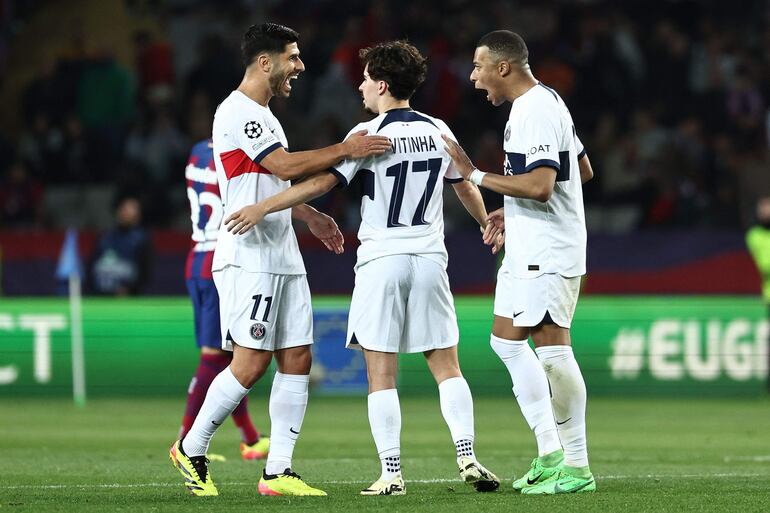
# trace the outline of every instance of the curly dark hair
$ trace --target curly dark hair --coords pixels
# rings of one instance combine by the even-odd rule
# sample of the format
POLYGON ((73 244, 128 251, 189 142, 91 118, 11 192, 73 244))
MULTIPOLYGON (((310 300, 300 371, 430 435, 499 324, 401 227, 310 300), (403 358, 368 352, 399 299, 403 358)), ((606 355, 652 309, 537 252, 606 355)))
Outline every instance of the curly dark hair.
POLYGON ((417 88, 425 79, 427 71, 426 58, 422 56, 417 48, 405 40, 400 40, 378 44, 359 51, 359 56, 364 66, 368 65, 368 74, 372 79, 385 81, 388 85, 391 95, 397 100, 407 100, 412 96, 417 88))
POLYGON ((252 62, 256 56, 263 52, 274 53, 283 53, 287 44, 293 43, 299 41, 299 33, 290 28, 279 24, 271 23, 263 23, 262 25, 251 25, 242 38, 241 47, 241 55, 244 66, 248 67, 252 62))

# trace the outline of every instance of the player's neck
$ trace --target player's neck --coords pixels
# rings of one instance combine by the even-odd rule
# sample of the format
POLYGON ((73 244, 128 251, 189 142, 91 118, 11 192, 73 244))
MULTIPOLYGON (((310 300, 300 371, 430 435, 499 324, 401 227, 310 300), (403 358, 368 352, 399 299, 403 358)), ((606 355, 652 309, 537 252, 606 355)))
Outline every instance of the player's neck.
POLYGON ((539 83, 537 79, 528 71, 519 74, 513 82, 507 99, 512 102, 519 97, 523 95, 539 83))
POLYGON ((263 81, 251 76, 247 73, 238 87, 237 90, 264 107, 266 107, 273 95, 270 87, 268 81, 263 81))
POLYGON ((388 96, 389 97, 381 97, 378 102, 378 112, 382 114, 388 111, 398 109, 411 109, 410 105, 409 100, 398 100, 388 96))

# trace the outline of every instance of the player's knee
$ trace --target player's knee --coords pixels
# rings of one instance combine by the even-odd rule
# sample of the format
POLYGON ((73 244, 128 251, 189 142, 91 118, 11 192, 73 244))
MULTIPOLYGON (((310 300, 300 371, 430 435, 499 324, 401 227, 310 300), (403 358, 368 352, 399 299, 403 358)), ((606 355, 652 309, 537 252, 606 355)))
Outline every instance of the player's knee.
POLYGON ((231 369, 235 377, 244 388, 251 388, 264 374, 266 372, 267 366, 258 365, 250 366, 239 366, 231 365, 231 369))
POLYGON ((503 339, 492 335, 490 338, 490 346, 500 359, 504 361, 515 357, 520 352, 522 347, 526 342, 503 339))
POLYGON ((312 364, 312 355, 311 346, 307 345, 289 349, 276 353, 276 360, 279 372, 287 374, 309 374, 312 364))

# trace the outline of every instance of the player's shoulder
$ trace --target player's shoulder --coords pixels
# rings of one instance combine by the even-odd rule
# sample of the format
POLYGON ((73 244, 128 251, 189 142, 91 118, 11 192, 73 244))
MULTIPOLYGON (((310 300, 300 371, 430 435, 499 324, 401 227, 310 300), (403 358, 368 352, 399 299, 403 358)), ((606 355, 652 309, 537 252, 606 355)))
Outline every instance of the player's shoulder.
POLYGON ((542 121, 548 119, 552 119, 556 120, 560 118, 565 107, 564 103, 555 91, 539 82, 537 85, 521 97, 517 98, 511 110, 510 119, 517 119, 521 122, 542 121))
POLYGON ((532 88, 532 89, 520 97, 516 101, 516 106, 519 110, 526 111, 541 110, 556 111, 562 103, 558 94, 554 90, 540 82, 532 88))
POLYGON ((419 115, 425 118, 433 124, 440 132, 445 133, 452 134, 451 130, 447 124, 441 119, 419 111, 414 111, 419 115))
POLYGON ((219 118, 224 121, 231 121, 240 122, 245 120, 260 119, 265 116, 270 112, 267 108, 262 106, 249 98, 239 91, 235 90, 219 105, 214 118, 219 118))
POLYGON ((362 130, 367 130, 368 134, 371 135, 375 134, 379 125, 377 121, 382 115, 380 115, 370 120, 360 122, 350 129, 346 137, 346 138, 353 134, 362 130))

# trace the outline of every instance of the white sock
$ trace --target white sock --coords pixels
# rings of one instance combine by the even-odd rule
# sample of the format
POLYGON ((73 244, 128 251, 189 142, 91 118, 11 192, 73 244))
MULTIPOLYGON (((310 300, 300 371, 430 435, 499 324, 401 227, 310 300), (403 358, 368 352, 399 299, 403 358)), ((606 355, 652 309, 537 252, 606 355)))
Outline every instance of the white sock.
POLYGON ((586 402, 586 387, 579 367, 575 359, 571 346, 541 346, 535 350, 549 379, 552 395, 552 403, 559 435, 564 448, 564 458, 565 464, 574 467, 581 467, 588 466, 588 461, 585 422, 586 402))
POLYGON ((182 450, 188 456, 198 456, 206 454, 211 439, 218 428, 248 393, 249 389, 244 388, 237 380, 228 366, 212 381, 200 410, 190 430, 185 437, 182 444, 182 450))
POLYGON ((491 346, 506 366, 512 379, 513 391, 523 415, 536 437, 538 448, 538 455, 542 456, 561 449, 560 443, 553 415, 548 382, 543 368, 529 345, 527 340, 515 341, 499 338, 492 335, 490 342, 491 346))
POLYGON ((381 462, 381 479, 389 480, 401 472, 400 463, 400 443, 401 415, 398 394, 396 389, 387 389, 371 393, 368 397, 368 416, 372 434, 381 462))
POLYGON ((276 372, 273 381, 269 403, 269 413, 271 421, 270 444, 265 470, 266 474, 279 474, 291 467, 294 448, 302 426, 308 400, 309 375, 284 374, 276 372))
POLYGON ((457 451, 457 458, 469 457, 475 460, 475 456, 473 448, 474 436, 474 417, 472 395, 466 380, 462 376, 446 379, 438 385, 439 391, 441 412, 448 426, 457 451))

